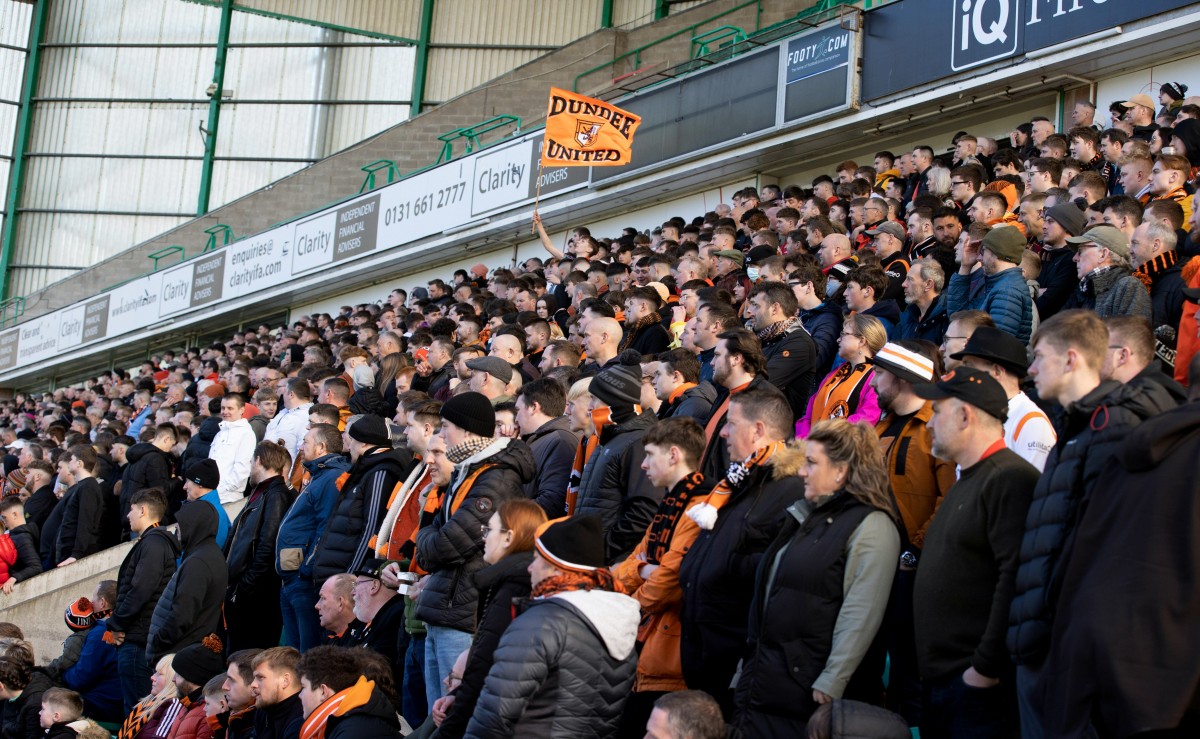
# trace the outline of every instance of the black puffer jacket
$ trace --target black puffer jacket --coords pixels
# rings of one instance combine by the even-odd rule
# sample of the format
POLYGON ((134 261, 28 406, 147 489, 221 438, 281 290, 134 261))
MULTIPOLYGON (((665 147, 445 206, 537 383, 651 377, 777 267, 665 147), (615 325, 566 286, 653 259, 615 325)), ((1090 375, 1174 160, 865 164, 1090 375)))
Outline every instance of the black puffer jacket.
POLYGON ((180 468, 185 470, 193 462, 208 458, 212 443, 220 429, 220 416, 208 416, 200 425, 198 433, 190 439, 180 459, 180 468))
POLYGON ((36 524, 29 522, 8 531, 17 553, 17 562, 9 566, 9 575, 18 582, 23 581, 43 572, 38 546, 39 542, 39 531, 36 524))
POLYGON ((761 345, 767 361, 766 370, 767 380, 785 395, 792 410, 793 423, 805 415, 808 401, 816 380, 817 347, 812 337, 798 319, 791 327, 774 339, 761 345))
POLYGON ((334 574, 354 571, 368 557, 370 539, 377 534, 386 511, 389 497, 396 484, 406 479, 414 464, 411 453, 406 449, 393 449, 382 452, 365 454, 353 465, 335 506, 334 513, 324 531, 313 560, 313 579, 318 585, 334 574))
POLYGON ((796 450, 783 449, 767 463, 753 468, 741 483, 734 487, 713 528, 702 531, 680 563, 679 582, 682 591, 681 612, 681 656, 683 676, 689 688, 705 689, 720 700, 729 701, 728 689, 746 643, 749 609, 754 592, 756 570, 763 554, 782 528, 788 507, 804 495, 804 481, 795 475, 802 457, 796 450))
POLYGON ((282 519, 297 495, 283 477, 277 475, 255 486, 242 510, 234 521, 226 546, 231 596, 241 592, 254 592, 260 585, 278 588, 279 577, 275 569, 275 543, 282 519))
POLYGON ((130 502, 134 494, 146 488, 155 487, 162 489, 165 494, 169 495, 171 490, 171 482, 176 466, 174 458, 170 453, 162 451, 150 443, 144 442, 131 446, 127 452, 127 463, 121 477, 120 506, 121 528, 124 533, 129 533, 128 515, 130 508, 130 502))
POLYGON ((1080 503, 1111 466, 1130 432, 1145 419, 1177 405, 1163 386, 1146 381, 1135 381, 1128 384, 1106 381, 1070 407, 1057 421, 1058 441, 1048 456, 1043 472, 1033 493, 1020 550, 1020 561, 1010 608, 1007 647, 1017 664, 1040 665, 1048 651, 1054 601, 1052 582, 1057 574, 1059 558, 1072 534, 1080 503))
POLYGON ((161 526, 156 526, 142 533, 127 554, 118 571, 116 605, 106 624, 108 631, 116 633, 124 632, 126 642, 145 644, 156 605, 166 589, 177 569, 176 562, 182 548, 174 533, 161 526))
POLYGON ((564 513, 567 487, 579 439, 570 429, 569 419, 559 415, 522 439, 530 446, 534 460, 535 468, 534 478, 524 487, 526 496, 540 505, 551 519, 562 517, 564 513))
POLYGON ((657 415, 660 420, 673 417, 679 418, 688 417, 692 418, 702 425, 706 423, 712 411, 714 402, 717 396, 717 388, 708 381, 703 381, 685 391, 671 403, 664 402, 660 407, 657 415))
POLYGON ((486 678, 494 662, 495 652, 503 634, 513 620, 513 604, 515 600, 527 598, 531 591, 531 581, 528 568, 534 556, 531 551, 510 555, 476 573, 475 584, 479 591, 477 610, 477 626, 469 657, 460 686, 455 692, 455 701, 452 709, 438 730, 438 739, 458 739, 463 736, 475 708, 486 678))
POLYGON ((485 567, 481 529, 503 501, 524 496, 522 487, 534 474, 532 453, 524 442, 501 438, 455 467, 454 478, 431 524, 420 529, 416 541, 416 557, 422 568, 431 573, 417 600, 416 617, 429 624, 474 632, 478 594, 473 575, 485 567), (460 485, 473 473, 484 466, 489 466, 476 479, 452 516, 448 513, 460 485))
POLYGON ((152 614, 147 643, 147 661, 153 665, 164 655, 198 642, 206 635, 216 630, 220 621, 223 599, 228 583, 228 568, 224 557, 215 540, 218 527, 218 516, 213 506, 203 501, 192 501, 182 506, 177 517, 184 558, 157 603, 152 614))
POLYGON ((622 423, 605 427, 601 433, 599 444, 583 468, 575 515, 595 514, 602 518, 605 532, 606 558, 611 562, 626 557, 639 542, 657 511, 665 490, 652 485, 641 468, 645 450, 642 440, 647 430, 657 422, 655 415, 647 411, 622 423))
POLYGON ((501 637, 492 665, 465 735, 474 739, 496 739, 516 736, 525 739, 608 739, 617 736, 622 710, 635 678, 637 656, 634 649, 640 615, 638 603, 628 596, 599 590, 560 593, 555 596, 521 602, 517 609, 522 611, 501 637))

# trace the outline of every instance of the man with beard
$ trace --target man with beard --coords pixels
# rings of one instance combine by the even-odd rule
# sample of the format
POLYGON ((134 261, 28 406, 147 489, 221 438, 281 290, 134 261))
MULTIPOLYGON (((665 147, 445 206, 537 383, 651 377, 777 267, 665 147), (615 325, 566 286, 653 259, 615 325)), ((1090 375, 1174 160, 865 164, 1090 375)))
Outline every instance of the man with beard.
POLYGON ((750 294, 749 311, 766 363, 767 380, 787 396, 795 421, 804 415, 814 377, 816 358, 816 344, 797 318, 798 302, 793 290, 785 282, 763 282, 753 288, 750 294))

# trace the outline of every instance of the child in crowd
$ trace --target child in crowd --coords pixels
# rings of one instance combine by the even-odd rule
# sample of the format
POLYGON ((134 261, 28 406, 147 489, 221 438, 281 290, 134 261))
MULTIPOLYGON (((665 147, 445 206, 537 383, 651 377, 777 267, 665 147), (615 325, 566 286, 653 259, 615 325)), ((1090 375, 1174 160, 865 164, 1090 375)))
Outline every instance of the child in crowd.
POLYGON ((77 729, 70 725, 83 717, 83 699, 78 693, 64 688, 49 688, 43 695, 40 716, 40 725, 45 731, 45 739, 74 739, 80 735, 77 729))
POLYGON ((87 635, 97 620, 90 600, 85 597, 71 602, 67 607, 63 617, 71 633, 63 642, 63 650, 60 656, 49 663, 45 669, 55 680, 61 680, 61 675, 75 665, 83 649, 87 635))
POLYGON ((228 705, 226 701, 224 687, 226 677, 224 673, 211 678, 204 686, 205 714, 209 724, 213 729, 215 737, 218 727, 224 730, 221 720, 221 716, 228 713, 228 705))

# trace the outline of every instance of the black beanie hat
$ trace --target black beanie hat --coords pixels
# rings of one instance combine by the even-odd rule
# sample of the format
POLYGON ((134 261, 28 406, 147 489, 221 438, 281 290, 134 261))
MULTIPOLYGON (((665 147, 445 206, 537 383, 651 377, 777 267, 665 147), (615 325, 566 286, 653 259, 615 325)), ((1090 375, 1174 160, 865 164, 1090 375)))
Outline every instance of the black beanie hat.
POLYGON ((203 686, 213 677, 225 671, 226 667, 221 640, 214 634, 209 634, 201 642, 183 648, 173 657, 172 666, 173 671, 188 682, 198 686, 203 686))
POLYGON ((206 458, 190 463, 184 473, 185 479, 209 490, 216 489, 220 482, 220 472, 216 461, 210 458, 206 458))
POLYGON ((589 389, 591 395, 614 410, 614 418, 620 411, 630 411, 633 406, 640 403, 641 383, 640 368, 622 364, 604 369, 592 378, 589 389))
POLYGON ((535 536, 535 546, 538 553, 551 564, 559 569, 571 571, 592 571, 606 566, 603 524, 599 516, 589 514, 548 521, 539 527, 535 536))
POLYGON ((363 443, 379 447, 386 447, 391 448, 391 437, 387 422, 382 418, 373 414, 367 414, 360 418, 351 425, 348 433, 350 437, 363 443))
POLYGON ((495 437, 495 412, 489 400, 483 394, 476 392, 466 392, 452 397, 442 405, 440 414, 443 419, 468 432, 480 437, 491 438, 495 437))

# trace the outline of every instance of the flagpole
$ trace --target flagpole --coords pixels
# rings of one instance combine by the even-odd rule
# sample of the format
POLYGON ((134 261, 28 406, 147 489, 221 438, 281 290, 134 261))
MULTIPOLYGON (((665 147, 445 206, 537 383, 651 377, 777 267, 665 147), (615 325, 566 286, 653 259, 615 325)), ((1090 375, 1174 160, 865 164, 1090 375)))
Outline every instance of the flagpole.
MULTIPOLYGON (((540 199, 540 192, 542 181, 542 174, 544 166, 544 162, 539 159, 539 168, 537 173, 537 177, 535 189, 535 199, 533 211, 536 215, 540 199)), ((536 235, 537 231, 536 224, 531 224, 531 234, 536 235)))

